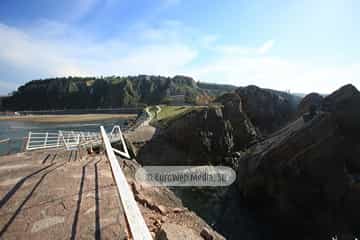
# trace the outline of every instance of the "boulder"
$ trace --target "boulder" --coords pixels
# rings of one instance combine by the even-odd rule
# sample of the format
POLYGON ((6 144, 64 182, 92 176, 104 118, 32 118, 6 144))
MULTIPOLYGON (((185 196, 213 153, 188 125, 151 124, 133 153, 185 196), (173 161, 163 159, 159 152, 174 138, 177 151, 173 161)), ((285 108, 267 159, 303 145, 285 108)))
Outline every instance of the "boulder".
POLYGON ((156 207, 157 211, 163 215, 166 215, 168 211, 167 207, 166 207, 162 205, 156 205, 156 207))
POLYGON ((208 228, 204 227, 200 233, 200 237, 201 235, 204 239, 205 240, 213 240, 214 238, 213 234, 211 232, 208 228))
POLYGON ((161 226, 160 230, 156 233, 155 240, 176 240, 180 239, 195 240, 203 240, 203 238, 193 230, 187 227, 176 224, 170 223, 166 223, 161 226))

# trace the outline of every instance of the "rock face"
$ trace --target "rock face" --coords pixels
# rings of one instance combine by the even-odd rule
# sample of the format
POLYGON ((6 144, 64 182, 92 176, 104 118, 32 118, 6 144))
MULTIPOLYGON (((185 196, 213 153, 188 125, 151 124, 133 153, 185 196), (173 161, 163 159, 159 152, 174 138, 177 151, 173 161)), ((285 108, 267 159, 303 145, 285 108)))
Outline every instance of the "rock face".
POLYGON ((360 132, 360 110, 359 112, 360 106, 360 94, 358 90, 354 86, 349 84, 344 86, 330 95, 325 98, 322 107, 323 110, 333 113, 340 127, 348 137, 356 138, 359 136, 360 132))
MULTIPOLYGON (((222 161, 232 162, 232 153, 238 151, 242 151, 262 138, 262 133, 267 134, 271 133, 276 129, 286 124, 294 113, 295 105, 291 98, 291 95, 286 93, 263 89, 253 86, 238 89, 233 93, 227 93, 215 100, 222 106, 214 106, 199 110, 195 110, 172 122, 168 128, 162 134, 166 139, 170 143, 174 146, 179 147, 187 156, 196 155, 195 164, 210 163, 214 164, 225 163, 222 161)), ((194 159, 186 156, 188 165, 192 163, 194 159)), ((146 162, 146 154, 142 154, 141 158, 146 162)), ((145 149, 141 152, 150 152, 145 149)))
POLYGON ((203 240, 203 238, 198 234, 192 230, 186 227, 175 224, 163 224, 161 228, 154 238, 157 240, 175 240, 179 239, 198 240, 203 240))
MULTIPOLYGON (((201 110, 195 110, 181 118, 174 121, 166 130, 164 134, 168 140, 185 151, 191 154, 196 154, 204 157, 205 161, 209 155, 216 156, 224 156, 230 154, 234 146, 234 143, 232 131, 232 127, 230 121, 224 119, 223 113, 221 108, 215 107, 201 110)), ((212 163, 220 161, 220 159, 212 163)))
POLYGON ((154 239, 166 239, 170 240, 175 239, 190 239, 199 240, 203 239, 201 236, 203 229, 207 229, 209 234, 213 237, 214 240, 223 240, 224 238, 210 227, 205 221, 192 211, 184 207, 182 202, 169 188, 153 186, 141 181, 137 181, 135 175, 140 166, 135 160, 120 160, 121 162, 122 168, 143 216, 146 224, 154 239))
POLYGON ((277 92, 272 90, 264 89, 254 86, 249 86, 247 87, 241 87, 236 90, 236 92, 240 97, 242 101, 244 111, 247 115, 253 124, 265 135, 269 134, 277 130, 283 126, 290 121, 296 110, 296 104, 293 98, 296 98, 289 94, 277 92))
POLYGON ((317 93, 310 93, 303 98, 300 103, 297 110, 296 117, 299 117, 306 113, 310 111, 310 108, 314 108, 317 110, 319 110, 320 109, 324 98, 319 94, 317 93))
POLYGON ((243 110, 242 103, 241 99, 239 95, 235 93, 230 93, 222 95, 215 101, 223 104, 223 111, 224 119, 230 121, 233 129, 234 145, 234 150, 237 151, 242 149, 248 145, 249 143, 258 138, 259 134, 256 130, 244 111, 243 110))
POLYGON ((238 186, 245 197, 255 204, 260 204, 264 207, 266 214, 277 217, 282 225, 281 232, 284 236, 293 236, 294 231, 301 233, 297 237, 303 240, 305 236, 311 239, 324 239, 334 235, 351 234, 360 229, 360 225, 357 219, 360 217, 360 208, 357 203, 360 199, 360 184, 356 182, 360 173, 359 162, 360 140, 353 137, 359 133, 360 117, 360 110, 359 106, 360 94, 353 86, 345 86, 324 99, 322 106, 323 111, 307 122, 300 118, 278 131, 269 138, 250 148, 244 156, 240 158, 238 170, 238 186))

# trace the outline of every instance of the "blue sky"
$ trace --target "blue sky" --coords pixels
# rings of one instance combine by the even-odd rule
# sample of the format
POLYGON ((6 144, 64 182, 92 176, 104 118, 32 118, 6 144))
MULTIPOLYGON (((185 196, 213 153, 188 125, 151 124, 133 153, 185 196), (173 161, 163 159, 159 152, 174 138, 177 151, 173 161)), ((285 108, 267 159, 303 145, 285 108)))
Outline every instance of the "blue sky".
POLYGON ((231 0, 108 0, 1 0, 0 8, 0 94, 6 94, 29 80, 59 76, 93 76, 150 74, 172 76, 177 74, 188 75, 200 81, 233 84, 239 86, 254 84, 264 87, 306 93, 314 91, 328 93, 347 83, 351 83, 360 88, 360 14, 360 1, 352 0, 296 0, 251 1, 231 0))

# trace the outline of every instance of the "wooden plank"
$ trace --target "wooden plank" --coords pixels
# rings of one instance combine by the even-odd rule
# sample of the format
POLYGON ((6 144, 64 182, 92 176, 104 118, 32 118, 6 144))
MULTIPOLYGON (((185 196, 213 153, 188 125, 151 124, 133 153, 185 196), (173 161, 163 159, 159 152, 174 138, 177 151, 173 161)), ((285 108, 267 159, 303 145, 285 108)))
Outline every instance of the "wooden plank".
POLYGON ((134 240, 150 240, 152 239, 151 235, 138 206, 130 187, 127 182, 113 150, 110 142, 103 126, 100 126, 101 133, 105 146, 107 156, 110 163, 113 174, 117 187, 120 198, 132 236, 134 240))

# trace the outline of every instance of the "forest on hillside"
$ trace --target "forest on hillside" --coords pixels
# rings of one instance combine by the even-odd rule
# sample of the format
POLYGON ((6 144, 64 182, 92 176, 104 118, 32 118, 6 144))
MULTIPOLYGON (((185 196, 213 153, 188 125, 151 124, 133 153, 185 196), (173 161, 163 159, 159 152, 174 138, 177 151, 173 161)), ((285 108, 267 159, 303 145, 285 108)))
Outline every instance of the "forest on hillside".
POLYGON ((140 75, 123 77, 116 76, 96 78, 98 77, 70 77, 56 78, 41 80, 33 80, 20 87, 10 96, 3 98, 2 103, 3 110, 40 110, 63 109, 79 109, 88 108, 111 107, 141 106, 154 104, 167 103, 170 96, 179 95, 184 95, 185 102, 191 104, 202 104, 207 101, 218 95, 235 89, 236 87, 229 85, 224 85, 196 82, 193 78, 184 76, 167 77, 159 76, 140 75))

